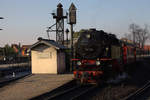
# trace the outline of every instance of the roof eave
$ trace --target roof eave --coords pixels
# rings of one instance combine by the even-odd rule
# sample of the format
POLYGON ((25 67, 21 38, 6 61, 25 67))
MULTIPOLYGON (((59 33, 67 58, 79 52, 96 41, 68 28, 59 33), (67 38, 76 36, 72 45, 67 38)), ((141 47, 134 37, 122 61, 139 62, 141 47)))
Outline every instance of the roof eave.
POLYGON ((60 48, 55 46, 51 44, 46 42, 47 41, 41 41, 43 40, 39 41, 34 44, 29 48, 32 50, 34 49, 32 48, 34 48, 41 43, 44 43, 45 45, 53 47, 58 50, 62 49, 66 49, 64 48, 60 48))

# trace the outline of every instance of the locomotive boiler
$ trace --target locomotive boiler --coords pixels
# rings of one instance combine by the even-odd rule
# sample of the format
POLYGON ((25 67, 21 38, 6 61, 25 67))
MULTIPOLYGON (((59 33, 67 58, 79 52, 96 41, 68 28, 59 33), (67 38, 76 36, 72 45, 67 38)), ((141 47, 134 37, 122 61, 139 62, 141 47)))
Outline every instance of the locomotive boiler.
POLYGON ((116 36, 112 34, 108 34, 102 30, 100 31, 96 31, 96 29, 91 29, 89 30, 85 30, 81 35, 79 38, 75 48, 76 48, 76 54, 77 58, 84 59, 92 59, 101 58, 105 56, 109 57, 107 56, 111 55, 107 53, 109 52, 107 51, 111 51, 109 50, 111 45, 120 45, 119 42, 119 41, 116 37, 116 36))

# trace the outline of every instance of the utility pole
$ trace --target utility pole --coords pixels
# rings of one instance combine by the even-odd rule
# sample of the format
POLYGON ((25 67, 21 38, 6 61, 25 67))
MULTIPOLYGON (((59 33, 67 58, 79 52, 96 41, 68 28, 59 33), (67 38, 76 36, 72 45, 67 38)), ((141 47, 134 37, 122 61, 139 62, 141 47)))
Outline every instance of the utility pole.
MULTIPOLYGON (((72 60, 74 58, 74 54, 73 43, 73 24, 76 24, 76 10, 77 10, 74 4, 72 3, 69 9, 69 21, 71 34, 71 54, 72 60)), ((71 68, 72 66, 71 70, 73 71, 73 60, 71 63, 71 68)))
POLYGON ((69 43, 68 38, 69 29, 67 28, 65 32, 66 32, 66 43, 67 41, 66 45, 67 43, 67 49, 69 47, 69 43))
MULTIPOLYGON (((2 17, 0 17, 0 19, 5 19, 2 17)), ((2 29, 0 29, 0 30, 4 30, 2 29)))
POLYGON ((5 19, 2 17, 0 17, 0 19, 5 19))

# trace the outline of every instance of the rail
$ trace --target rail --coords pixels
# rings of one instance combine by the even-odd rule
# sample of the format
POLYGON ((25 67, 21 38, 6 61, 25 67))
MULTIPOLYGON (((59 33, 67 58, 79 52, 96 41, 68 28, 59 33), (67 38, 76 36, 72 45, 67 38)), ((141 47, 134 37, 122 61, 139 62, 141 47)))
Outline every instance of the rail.
POLYGON ((77 99, 83 96, 83 94, 85 94, 89 91, 95 88, 95 86, 91 86, 93 85, 89 86, 77 86, 69 89, 57 94, 54 96, 47 99, 48 100, 79 100, 77 99))
POLYGON ((121 100, 135 100, 133 99, 137 100, 134 98, 137 98, 137 96, 142 95, 146 90, 150 88, 150 81, 149 81, 139 89, 133 93, 132 93, 123 99, 121 100))
POLYGON ((14 75, 9 76, 11 75, 4 77, 6 78, 0 78, 0 87, 2 87, 6 85, 19 79, 23 78, 27 76, 30 76, 32 74, 29 72, 25 72, 23 73, 19 73, 14 76, 14 75))
POLYGON ((95 89, 96 87, 97 89, 97 86, 93 86, 84 91, 80 92, 81 93, 71 98, 71 100, 78 100, 82 97, 87 93, 90 92, 90 91, 95 89))
POLYGON ((56 89, 47 93, 41 95, 30 99, 31 100, 75 100, 79 98, 85 94, 89 91, 93 89, 94 89, 95 86, 93 85, 83 85, 85 86, 80 85, 76 85, 73 80, 72 82, 68 83, 63 86, 56 89))
POLYGON ((76 86, 74 87, 73 87, 69 89, 56 94, 48 98, 46 99, 48 100, 52 100, 61 98, 59 97, 61 96, 69 94, 68 93, 73 91, 79 88, 80 88, 80 86, 76 86))

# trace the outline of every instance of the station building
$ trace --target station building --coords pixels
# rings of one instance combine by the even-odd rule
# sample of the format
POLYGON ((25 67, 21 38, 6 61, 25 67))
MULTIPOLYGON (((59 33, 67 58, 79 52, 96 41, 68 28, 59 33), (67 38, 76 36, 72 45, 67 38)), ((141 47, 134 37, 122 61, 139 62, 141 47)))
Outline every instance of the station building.
POLYGON ((48 74, 55 74, 64 73, 66 69, 65 56, 65 52, 63 51, 67 48, 66 47, 57 43, 53 40, 50 40, 39 38, 38 41, 31 46, 31 55, 32 69, 32 73, 35 74, 45 74, 43 73, 48 74))

